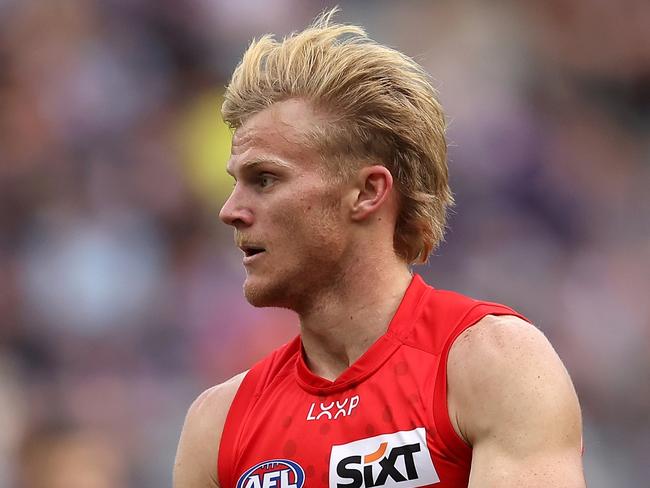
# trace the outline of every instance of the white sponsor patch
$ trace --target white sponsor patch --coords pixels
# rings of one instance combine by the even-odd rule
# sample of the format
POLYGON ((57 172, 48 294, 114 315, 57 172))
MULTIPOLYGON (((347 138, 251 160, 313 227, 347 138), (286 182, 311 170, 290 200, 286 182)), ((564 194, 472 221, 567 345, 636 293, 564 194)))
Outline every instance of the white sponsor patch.
POLYGON ((332 447, 329 472, 330 488, 354 488, 377 487, 416 488, 438 483, 440 479, 433 465, 426 441, 426 431, 423 427, 408 431, 403 431, 371 437, 332 447))

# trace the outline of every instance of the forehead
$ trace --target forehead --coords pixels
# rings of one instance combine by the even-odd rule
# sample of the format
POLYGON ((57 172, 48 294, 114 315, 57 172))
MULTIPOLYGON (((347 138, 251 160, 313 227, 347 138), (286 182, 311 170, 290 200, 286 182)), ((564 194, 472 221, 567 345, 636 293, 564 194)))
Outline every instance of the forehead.
POLYGON ((302 100, 293 99, 277 103, 266 109, 250 117, 234 134, 232 144, 232 156, 228 167, 250 157, 256 157, 263 153, 288 159, 305 160, 313 159, 316 155, 313 149, 309 144, 309 132, 323 119, 313 109, 309 103, 302 100))

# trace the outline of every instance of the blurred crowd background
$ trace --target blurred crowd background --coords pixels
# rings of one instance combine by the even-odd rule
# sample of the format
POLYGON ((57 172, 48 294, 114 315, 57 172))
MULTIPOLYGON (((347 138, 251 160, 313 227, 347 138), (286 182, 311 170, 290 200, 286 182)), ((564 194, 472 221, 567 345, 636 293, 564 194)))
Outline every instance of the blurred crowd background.
MULTIPOLYGON (((218 211, 232 185, 224 170, 231 135, 220 119, 221 96, 228 77, 251 38, 266 32, 284 34, 302 28, 329 3, 299 0, 0 0, 0 486, 11 488, 140 488, 170 486, 175 448, 187 407, 200 391, 235 374, 297 333, 297 319, 286 311, 251 309, 240 294, 244 271, 229 228, 218 221, 218 211)), ((447 240, 427 266, 416 269, 434 286, 506 303, 530 317, 549 336, 573 377, 583 407, 586 474, 590 488, 647 486, 650 473, 650 3, 646 0, 531 0, 527 1, 433 0, 404 2, 341 1, 340 21, 363 24, 374 38, 414 56, 430 72, 448 113, 451 178, 457 201, 447 240)))

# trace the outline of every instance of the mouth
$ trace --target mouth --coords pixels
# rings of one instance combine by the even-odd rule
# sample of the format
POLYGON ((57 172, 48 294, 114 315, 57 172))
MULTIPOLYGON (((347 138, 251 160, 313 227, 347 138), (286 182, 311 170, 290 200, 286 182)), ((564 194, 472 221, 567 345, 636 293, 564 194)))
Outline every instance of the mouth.
POLYGON ((249 264, 267 251, 264 248, 255 246, 241 246, 240 248, 244 254, 243 260, 244 264, 249 264))

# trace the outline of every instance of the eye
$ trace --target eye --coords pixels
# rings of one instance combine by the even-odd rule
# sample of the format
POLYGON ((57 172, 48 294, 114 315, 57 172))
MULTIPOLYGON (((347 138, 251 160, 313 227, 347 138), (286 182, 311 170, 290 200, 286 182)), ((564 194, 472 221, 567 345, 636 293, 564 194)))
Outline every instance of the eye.
POLYGON ((261 173, 258 177, 258 185, 262 188, 266 188, 270 186, 275 180, 275 179, 271 174, 267 173, 261 173))

